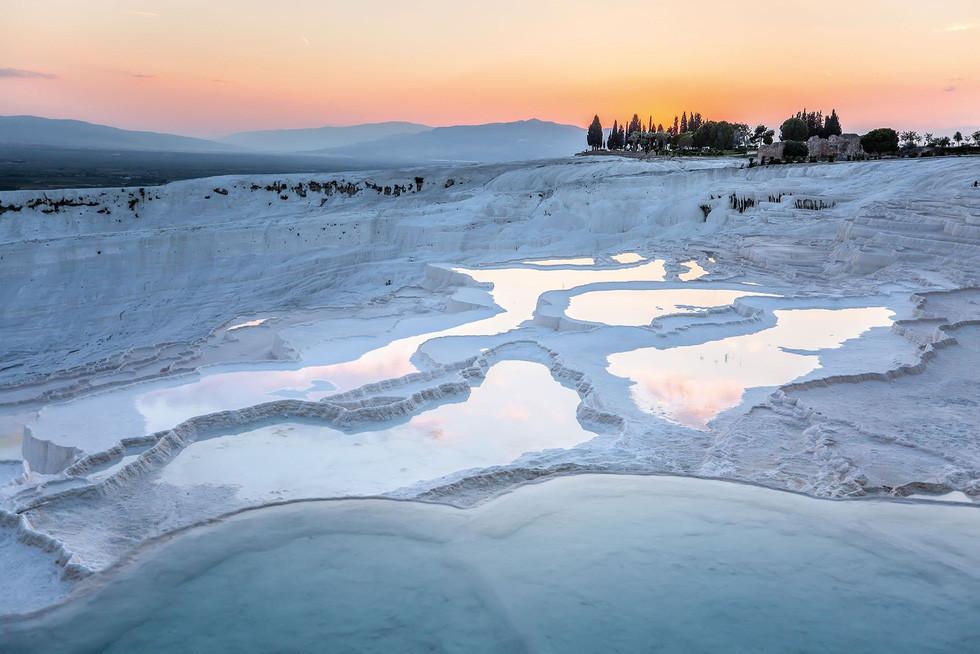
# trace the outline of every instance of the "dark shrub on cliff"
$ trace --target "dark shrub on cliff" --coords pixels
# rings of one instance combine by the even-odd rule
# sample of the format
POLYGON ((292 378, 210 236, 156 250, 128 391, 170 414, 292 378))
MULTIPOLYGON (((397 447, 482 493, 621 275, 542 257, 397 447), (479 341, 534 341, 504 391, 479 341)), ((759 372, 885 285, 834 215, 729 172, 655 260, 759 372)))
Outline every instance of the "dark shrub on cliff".
POLYGON ((809 153, 808 147, 806 143, 798 140, 789 140, 784 144, 783 156, 786 158, 807 157, 809 153))
POLYGON ((783 123, 780 128, 780 139, 784 141, 806 141, 809 137, 809 130, 806 123, 802 119, 796 118, 790 118, 783 123))
POLYGON ((861 145, 866 152, 872 154, 881 154, 894 152, 898 150, 899 138, 898 133, 894 130, 890 128, 880 128, 873 130, 861 137, 861 145))

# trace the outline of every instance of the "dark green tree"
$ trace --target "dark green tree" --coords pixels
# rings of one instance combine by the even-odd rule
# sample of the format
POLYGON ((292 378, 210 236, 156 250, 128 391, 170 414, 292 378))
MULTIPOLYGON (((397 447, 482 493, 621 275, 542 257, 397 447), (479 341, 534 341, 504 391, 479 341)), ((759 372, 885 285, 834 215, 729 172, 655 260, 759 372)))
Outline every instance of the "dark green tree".
POLYGON ((688 121, 688 131, 693 132, 697 131, 705 122, 701 114, 699 113, 692 113, 688 121))
POLYGON ((708 147, 721 150, 729 150, 734 149, 735 126, 725 121, 707 121, 701 125, 693 135, 693 146, 699 148, 708 147))
POLYGON ((648 153, 656 147, 655 132, 650 130, 646 130, 641 133, 639 144, 644 153, 648 153))
POLYGON ((785 142, 783 150, 783 155, 785 159, 796 158, 804 158, 808 156, 809 152, 807 144, 804 141, 790 140, 785 142))
POLYGON ((904 143, 903 147, 906 149, 913 149, 917 143, 921 139, 917 132, 909 130, 911 131, 906 131, 900 134, 901 141, 904 143))
POLYGON ((688 132, 688 124, 687 113, 685 110, 682 115, 679 128, 681 133, 688 132))
POLYGON ((639 136, 642 132, 642 123, 638 115, 635 112, 627 127, 626 132, 626 143, 634 152, 637 148, 639 136))
POLYGON ((612 127, 609 135, 607 139, 607 148, 610 150, 618 150, 621 146, 619 140, 619 131, 618 122, 614 120, 614 123, 612 127))
POLYGON ((694 147, 699 148, 710 147, 714 138, 714 134, 716 126, 715 121, 709 121, 692 134, 694 147))
POLYGON ((688 149, 694 146, 692 134, 687 133, 680 133, 673 136, 671 140, 671 145, 676 149, 688 149))
POLYGON ((873 130, 861 137, 861 144, 864 150, 870 154, 876 154, 880 156, 881 154, 894 152, 898 150, 899 137, 897 132, 890 128, 879 128, 873 130))
POLYGON ((956 131, 952 137, 955 142, 956 142, 957 146, 959 146, 963 140, 963 137, 961 132, 960 131, 956 131))
POLYGON ((808 132, 807 138, 821 135, 823 128, 823 120, 822 111, 812 112, 807 112, 805 108, 796 114, 796 118, 800 119, 806 124, 808 132))
POLYGON ((767 128, 764 124, 760 124, 755 127, 753 134, 750 137, 750 142, 757 146, 761 143, 770 144, 773 142, 774 134, 774 130, 767 128))
POLYGON ((841 135, 842 131, 838 116, 837 115, 835 109, 832 109, 831 115, 826 119, 820 137, 827 138, 832 135, 841 135))
POLYGON ((780 127, 780 140, 787 141, 806 141, 809 137, 809 130, 805 121, 800 118, 795 117, 786 120, 780 127))
POLYGON ((593 152, 602 148, 603 137, 603 130, 599 118, 596 114, 588 129, 587 138, 587 142, 593 152))

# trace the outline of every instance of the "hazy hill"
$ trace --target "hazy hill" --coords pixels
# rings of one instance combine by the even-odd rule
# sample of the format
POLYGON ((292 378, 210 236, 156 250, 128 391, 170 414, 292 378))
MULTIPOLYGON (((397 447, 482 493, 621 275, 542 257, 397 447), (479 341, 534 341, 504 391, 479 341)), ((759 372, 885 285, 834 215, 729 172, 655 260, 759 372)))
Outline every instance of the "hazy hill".
POLYGON ((316 128, 251 131, 237 133, 221 138, 222 142, 255 150, 275 152, 304 152, 341 147, 359 143, 378 140, 397 135, 415 134, 433 129, 428 126, 407 122, 384 122, 343 127, 328 126, 316 128))
POLYGON ((32 145, 73 148, 186 152, 226 152, 239 150, 235 146, 202 139, 154 132, 126 130, 74 120, 50 119, 32 116, 0 116, 0 145, 32 145))
POLYGON ((586 149, 586 129, 532 119, 517 122, 435 128, 418 134, 398 135, 371 142, 316 151, 320 154, 343 155, 356 159, 365 158, 404 162, 434 161, 503 162, 569 156, 586 149))
POLYGON ((370 135, 391 134, 378 139, 311 151, 257 150, 230 143, 160 133, 125 130, 73 120, 58 120, 27 116, 0 117, 0 190, 160 184, 173 180, 227 174, 331 171, 445 162, 495 163, 570 156, 586 148, 585 129, 537 120, 492 124, 430 128, 410 123, 386 123, 345 128, 324 128, 309 130, 288 130, 241 134, 268 144, 281 137, 310 145, 308 133, 342 140, 363 139, 370 135), (408 134, 391 130, 426 130, 408 134))

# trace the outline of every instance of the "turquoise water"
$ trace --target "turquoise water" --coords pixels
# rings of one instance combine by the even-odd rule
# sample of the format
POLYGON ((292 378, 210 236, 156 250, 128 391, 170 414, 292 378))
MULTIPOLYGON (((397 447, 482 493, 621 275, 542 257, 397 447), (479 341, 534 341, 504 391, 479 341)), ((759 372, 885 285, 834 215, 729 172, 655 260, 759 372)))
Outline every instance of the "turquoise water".
POLYGON ((980 651, 980 511, 975 507, 871 501, 829 502, 737 484, 678 478, 584 475, 524 487, 473 509, 380 500, 320 501, 251 511, 144 548, 116 570, 84 583, 73 601, 33 619, 0 623, 0 652, 606 652, 675 651, 691 652, 980 651))

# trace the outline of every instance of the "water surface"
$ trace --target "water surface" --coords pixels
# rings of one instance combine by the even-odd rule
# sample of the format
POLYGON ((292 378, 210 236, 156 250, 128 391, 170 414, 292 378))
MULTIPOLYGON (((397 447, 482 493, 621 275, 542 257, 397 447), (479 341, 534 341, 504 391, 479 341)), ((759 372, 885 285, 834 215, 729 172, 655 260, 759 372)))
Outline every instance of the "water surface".
POLYGON ((626 325, 639 326, 648 325, 658 317, 672 314, 695 313, 732 304, 737 298, 755 296, 774 297, 770 294, 738 290, 694 288, 678 289, 617 289, 585 292, 571 297, 566 314, 569 318, 590 322, 595 322, 613 325, 626 325))
POLYGON ((885 307, 775 310, 776 326, 756 333, 725 338, 700 344, 663 349, 647 348, 611 355, 608 359, 609 373, 632 380, 631 396, 640 409, 685 425, 701 428, 722 411, 739 404, 746 389, 754 387, 773 387, 790 382, 821 367, 819 350, 833 349, 873 328, 891 326, 893 313, 885 307))
POLYGON ((976 651, 980 644, 980 554, 980 512, 974 507, 877 502, 829 502, 749 486, 693 479, 589 475, 559 479, 517 490, 474 509, 374 500, 320 502, 263 509, 197 529, 139 553, 134 561, 111 574, 86 582, 93 591, 43 616, 23 622, 0 623, 0 650, 10 654, 39 651, 57 654, 99 652, 473 652, 869 652, 976 651))
POLYGON ((222 435, 190 444, 161 470, 160 481, 193 488, 203 483, 236 486, 240 497, 253 502, 292 498, 375 495, 458 471, 510 463, 524 453, 553 448, 568 448, 595 437, 577 422, 578 393, 555 382, 545 365, 520 361, 503 361, 490 368, 484 381, 464 401, 442 405, 412 417, 407 423, 348 433, 317 423, 282 422, 231 435, 222 435))
MULTIPOLYGON (((453 268, 491 286, 490 294, 499 311, 492 315, 444 328, 438 319, 423 321, 429 328, 409 336, 373 339, 381 343, 352 358, 349 353, 356 344, 345 338, 318 353, 326 362, 308 361, 294 368, 284 368, 282 364, 217 367, 183 379, 170 379, 135 385, 65 403, 48 405, 32 428, 39 437, 53 439, 60 444, 75 445, 89 452, 107 448, 122 438, 144 435, 171 428, 194 416, 241 408, 284 398, 314 401, 368 384, 419 372, 411 358, 422 345, 433 340, 459 336, 488 337, 508 333, 532 318, 539 297, 547 291, 569 289, 594 282, 663 281, 665 274, 664 261, 656 260, 635 266, 611 269, 537 269, 525 267, 491 268, 453 268), (87 428, 90 415, 102 416, 97 433, 87 428)), ((446 348, 452 362, 481 354, 481 344, 468 339, 458 347, 446 348)))

